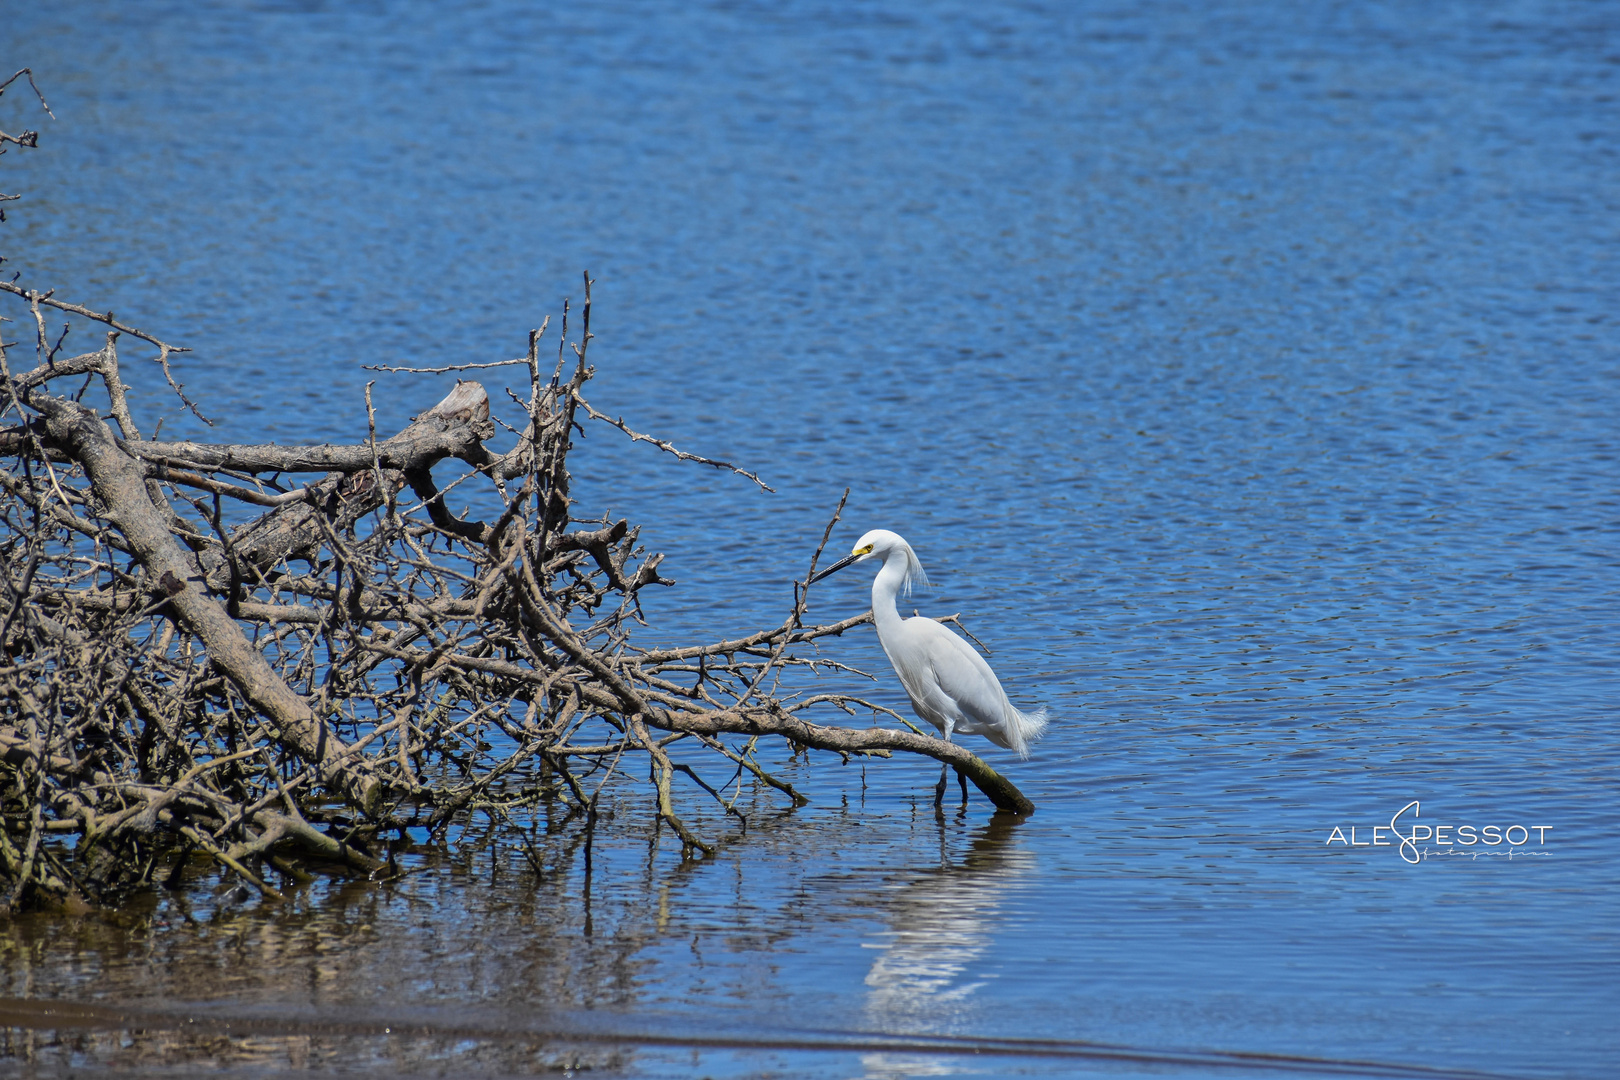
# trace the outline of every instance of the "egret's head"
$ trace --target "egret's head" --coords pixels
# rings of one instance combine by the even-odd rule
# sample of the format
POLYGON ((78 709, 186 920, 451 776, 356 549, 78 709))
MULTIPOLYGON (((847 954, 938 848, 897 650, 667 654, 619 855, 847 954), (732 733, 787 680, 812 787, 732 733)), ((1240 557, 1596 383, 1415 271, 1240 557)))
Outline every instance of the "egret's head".
POLYGON ((891 558, 898 560, 905 571, 904 587, 908 595, 913 585, 926 586, 928 582, 919 560, 907 542, 899 535, 891 531, 879 529, 867 532, 857 541, 849 555, 816 574, 811 580, 818 581, 847 566, 876 559, 887 565, 891 558))

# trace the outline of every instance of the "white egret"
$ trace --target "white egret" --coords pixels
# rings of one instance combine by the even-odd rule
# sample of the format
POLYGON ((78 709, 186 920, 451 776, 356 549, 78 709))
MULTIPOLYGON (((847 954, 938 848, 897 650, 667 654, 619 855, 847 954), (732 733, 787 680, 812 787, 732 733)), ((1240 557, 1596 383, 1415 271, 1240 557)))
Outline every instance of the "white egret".
POLYGON ((883 561, 872 587, 872 610, 880 642, 907 693, 917 715, 939 729, 948 743, 954 733, 979 734, 1027 759, 1031 742, 1041 737, 1048 722, 1045 708, 1027 714, 1014 707, 989 665, 966 641, 935 620, 920 616, 902 619, 895 602, 902 589, 909 595, 913 584, 926 585, 928 581, 916 554, 902 537, 886 529, 864 533, 849 555, 811 578, 813 583, 851 564, 875 560, 883 561))

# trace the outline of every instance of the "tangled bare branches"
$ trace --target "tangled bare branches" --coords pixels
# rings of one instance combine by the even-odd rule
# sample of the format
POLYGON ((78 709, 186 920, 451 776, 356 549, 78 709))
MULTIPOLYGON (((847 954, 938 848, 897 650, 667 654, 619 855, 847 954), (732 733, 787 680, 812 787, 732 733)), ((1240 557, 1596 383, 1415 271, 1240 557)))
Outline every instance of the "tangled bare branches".
POLYGON ((113 898, 189 851, 202 852, 271 897, 265 862, 296 878, 318 863, 390 874, 377 834, 419 825, 434 829, 475 810, 502 816, 554 796, 587 821, 607 777, 645 758, 658 816, 691 852, 715 850, 676 811, 672 743, 692 742, 795 803, 804 797, 762 767, 753 750, 762 736, 844 754, 922 753, 958 766, 1004 809, 1027 811, 1022 795, 966 750, 912 731, 818 725, 803 715, 816 705, 867 706, 840 694, 774 697, 784 668, 828 662, 795 649, 868 620, 805 626, 805 585, 781 624, 742 638, 681 648, 643 649, 632 640, 642 589, 664 583, 629 522, 577 517, 566 463, 575 430, 596 411, 587 402, 590 292, 581 335, 549 374, 541 369, 537 330, 527 352, 529 422, 513 450, 497 455, 484 445, 495 432, 484 387, 466 380, 399 434, 345 446, 215 445, 141 439, 120 382, 116 330, 98 352, 54 360, 43 337, 35 344, 45 362, 15 376, 0 351, 1 404, 14 422, 0 430, 0 554, 0 812, 0 902, 113 898), (504 509, 490 522, 451 516, 431 470, 452 459, 467 469, 456 482, 492 484, 504 509), (117 432, 81 399, 49 393, 59 379, 98 383, 117 432), (226 500, 261 515, 231 527, 226 500))
MULTIPOLYGON (((888 711, 840 693, 783 694, 783 671, 827 666, 813 644, 870 619, 805 626, 806 594, 818 547, 781 623, 745 637, 680 648, 643 649, 633 638, 644 588, 666 584, 629 521, 586 517, 570 495, 569 451, 583 423, 599 422, 686 460, 758 478, 635 431, 588 403, 591 284, 587 276, 579 339, 569 343, 566 304, 555 364, 540 362, 541 326, 520 360, 466 366, 524 370, 526 425, 505 454, 485 445, 497 432, 484 386, 465 380, 402 431, 379 439, 368 384, 366 437, 349 445, 289 446, 154 441, 139 430, 120 373, 120 339, 150 345, 171 389, 200 417, 169 369, 179 349, 106 313, 1 279, 0 290, 27 314, 0 327, 30 326, 34 364, 14 372, 17 343, 0 334, 0 912, 22 905, 110 903, 152 880, 178 881, 189 862, 206 857, 268 897, 280 897, 265 868, 297 881, 320 869, 382 877, 398 872, 384 838, 417 827, 440 833, 480 812, 496 824, 558 800, 588 833, 608 778, 648 775, 656 819, 679 837, 684 856, 716 849, 678 813, 673 780, 681 772, 738 819, 736 808, 692 769, 693 749, 796 806, 806 800, 755 755, 761 738, 848 755, 923 754, 955 766, 1006 811, 1032 809, 1015 788, 968 751, 913 730, 816 724, 806 714, 819 707, 888 711), (51 341, 47 311, 103 327, 101 349, 63 357, 67 326, 51 341), (492 520, 453 516, 444 496, 462 484, 483 489, 492 520), (462 471, 441 491, 433 469, 448 462, 462 471)), ((2 138, 32 148, 37 135, 2 138)))
MULTIPOLYGON (((5 154, 8 143, 23 148, 32 149, 37 147, 39 135, 37 131, 29 129, 16 136, 0 129, 0 154, 5 154)), ((4 95, 5 91, 20 78, 26 77, 43 110, 54 118, 44 97, 34 80, 31 69, 22 68, 0 83, 0 96, 4 95)), ((0 193, 0 203, 15 201, 21 198, 21 195, 0 193)), ((5 220, 5 209, 0 206, 0 223, 5 220)))

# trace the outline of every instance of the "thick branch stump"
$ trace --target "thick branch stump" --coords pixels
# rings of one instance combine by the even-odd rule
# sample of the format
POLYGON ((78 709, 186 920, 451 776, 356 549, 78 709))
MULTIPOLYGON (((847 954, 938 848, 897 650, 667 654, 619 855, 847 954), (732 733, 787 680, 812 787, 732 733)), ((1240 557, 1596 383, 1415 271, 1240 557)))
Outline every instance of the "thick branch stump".
POLYGON ((371 809, 383 792, 359 761, 350 760, 348 749, 311 711, 308 704, 281 680, 210 591, 196 558, 176 542, 164 519, 147 495, 145 469, 124 451, 94 411, 72 401, 36 394, 29 402, 45 414, 50 433, 85 469, 95 492, 139 560, 154 593, 166 594, 176 615, 204 644, 213 663, 229 677, 246 699, 272 720, 283 743, 306 761, 321 768, 323 780, 360 808, 371 809))

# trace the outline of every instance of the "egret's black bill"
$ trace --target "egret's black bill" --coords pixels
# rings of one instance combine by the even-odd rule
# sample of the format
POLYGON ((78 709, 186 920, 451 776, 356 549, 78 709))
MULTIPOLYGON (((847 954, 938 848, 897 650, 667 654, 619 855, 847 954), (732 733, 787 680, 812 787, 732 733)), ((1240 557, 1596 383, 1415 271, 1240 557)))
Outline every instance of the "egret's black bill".
POLYGON ((812 584, 859 560, 865 552, 850 554, 827 568, 818 572, 809 580, 812 584))

